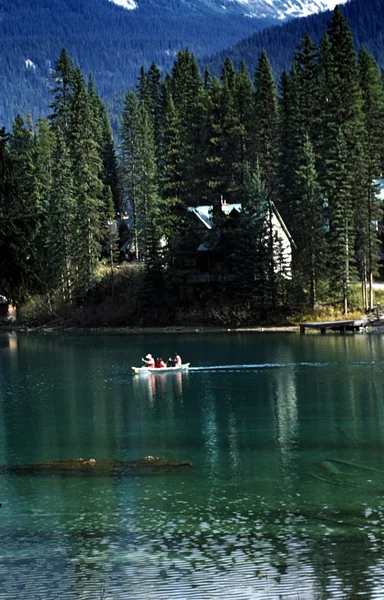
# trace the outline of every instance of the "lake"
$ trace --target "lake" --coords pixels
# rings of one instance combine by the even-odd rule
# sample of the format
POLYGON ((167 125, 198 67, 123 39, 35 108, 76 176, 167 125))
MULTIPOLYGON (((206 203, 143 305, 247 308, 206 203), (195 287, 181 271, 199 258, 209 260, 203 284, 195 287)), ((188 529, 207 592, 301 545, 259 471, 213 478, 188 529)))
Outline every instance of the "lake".
POLYGON ((315 600, 384 598, 384 464, 384 338, 377 335, 306 335, 274 333, 193 334, 186 335, 64 334, 0 334, 0 600, 155 600, 276 599, 315 600), (14 472, 8 466, 81 457, 130 461, 150 455, 194 464, 173 472, 144 476, 14 472), (165 359, 176 350, 191 364, 190 372, 133 376, 130 369, 148 352, 165 359))

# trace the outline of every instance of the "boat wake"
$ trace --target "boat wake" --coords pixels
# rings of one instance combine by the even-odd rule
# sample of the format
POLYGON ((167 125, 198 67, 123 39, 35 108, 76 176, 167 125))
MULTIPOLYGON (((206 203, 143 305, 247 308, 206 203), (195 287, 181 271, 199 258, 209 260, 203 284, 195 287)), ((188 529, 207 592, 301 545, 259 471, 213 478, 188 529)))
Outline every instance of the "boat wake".
POLYGON ((384 365, 384 361, 353 361, 339 362, 336 361, 332 362, 302 362, 280 363, 267 363, 245 364, 220 365, 208 366, 201 366, 189 367, 189 372, 222 371, 247 371, 280 368, 305 367, 316 368, 335 366, 336 367, 347 366, 349 367, 364 366, 384 365))

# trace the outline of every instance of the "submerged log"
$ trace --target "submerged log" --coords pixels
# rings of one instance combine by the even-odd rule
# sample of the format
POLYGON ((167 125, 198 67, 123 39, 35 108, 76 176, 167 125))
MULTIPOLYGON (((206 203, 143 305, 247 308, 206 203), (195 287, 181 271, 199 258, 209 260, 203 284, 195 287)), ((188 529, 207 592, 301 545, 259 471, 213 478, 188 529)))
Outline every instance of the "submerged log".
POLYGON ((30 463, 2 466, 0 470, 4 472, 21 475, 84 475, 107 476, 135 476, 158 475, 179 470, 180 468, 193 466, 190 461, 177 462, 173 462, 161 457, 149 456, 133 461, 126 461, 110 459, 105 459, 97 460, 93 458, 89 459, 77 458, 79 459, 68 459, 43 463, 30 463))

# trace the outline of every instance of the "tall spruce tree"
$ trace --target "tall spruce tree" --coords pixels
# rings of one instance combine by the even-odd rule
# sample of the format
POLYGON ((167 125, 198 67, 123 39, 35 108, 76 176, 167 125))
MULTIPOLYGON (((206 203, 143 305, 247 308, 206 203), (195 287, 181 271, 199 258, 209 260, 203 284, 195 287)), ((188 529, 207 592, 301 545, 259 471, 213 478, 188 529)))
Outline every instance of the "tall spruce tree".
POLYGON ((50 106, 52 110, 50 118, 54 127, 61 127, 64 131, 68 129, 70 121, 70 114, 73 89, 73 79, 75 71, 74 65, 65 48, 63 48, 57 61, 52 76, 54 82, 54 86, 51 92, 53 96, 53 100, 50 106))
POLYGON ((234 293, 234 299, 250 310, 262 311, 271 305, 274 293, 272 289, 274 285, 273 264, 273 250, 270 243, 269 214, 271 203, 268 199, 268 190, 262 179, 258 164, 252 170, 248 164, 245 173, 245 197, 236 227, 233 231, 231 263, 234 293))
POLYGON ((183 186, 181 168, 181 160, 180 118, 174 104, 172 96, 167 89, 164 101, 163 138, 160 177, 161 190, 163 198, 182 198, 183 186))
MULTIPOLYGON (((329 44, 324 39, 321 47, 320 76, 322 84, 321 95, 323 101, 321 131, 322 129, 321 154, 323 168, 319 170, 320 182, 325 195, 329 202, 331 245, 337 254, 344 248, 340 262, 344 267, 342 279, 345 310, 347 309, 347 293, 351 276, 351 265, 357 248, 352 249, 351 243, 355 238, 351 223, 356 223, 356 209, 366 203, 366 194, 361 182, 366 180, 365 165, 366 161, 364 143, 365 134, 362 107, 363 106, 356 55, 351 31, 339 7, 335 7, 328 29, 329 44), (342 226, 340 220, 343 213, 347 222, 342 226), (343 209, 340 204, 342 198, 346 204, 343 209), (336 190, 336 185, 340 185, 340 192, 336 190), (339 171, 336 165, 341 160, 339 171), (342 171, 344 181, 339 177, 342 171), (336 238, 339 234, 341 238, 339 242, 336 238)), ((360 276, 364 276, 364 271, 360 269, 360 276)))
POLYGON ((277 194, 277 183, 278 161, 279 152, 278 147, 278 102, 275 83, 268 58, 264 50, 260 56, 254 77, 255 95, 254 105, 255 109, 255 155, 254 159, 259 163, 261 175, 266 184, 269 196, 271 200, 275 199, 277 194))
POLYGON ((296 69, 294 65, 289 76, 283 71, 280 86, 279 134, 279 187, 278 191, 279 201, 279 207, 286 223, 294 238, 295 236, 295 218, 297 210, 297 199, 295 195, 295 174, 299 164, 300 151, 302 147, 303 140, 301 128, 297 126, 300 113, 299 104, 298 78, 296 69))
POLYGON ((180 118, 181 162, 182 178, 184 182, 184 187, 182 200, 188 205, 196 205, 199 203, 198 188, 200 158, 197 153, 193 141, 196 130, 194 120, 196 115, 195 106, 202 84, 198 64, 195 58, 188 49, 179 52, 173 67, 169 81, 170 89, 175 106, 180 118))
POLYGON ((253 89, 250 77, 244 61, 241 61, 235 82, 234 93, 234 108, 236 115, 236 126, 235 130, 236 142, 236 154, 234 158, 232 167, 234 171, 235 184, 234 197, 235 201, 242 203, 245 198, 245 171, 246 173, 249 157, 249 153, 252 146, 251 134, 253 113, 252 109, 253 89))
POLYGON ((75 201, 75 233, 74 246, 77 259, 75 279, 76 293, 81 297, 91 287, 100 254, 102 235, 106 216, 102 198, 103 185, 101 177, 102 173, 102 162, 100 156, 100 148, 97 141, 97 126, 83 76, 80 69, 76 69, 73 80, 73 92, 70 116, 70 148, 71 154, 75 201))
POLYGON ((337 137, 334 155, 328 165, 329 176, 329 185, 328 192, 330 221, 331 225, 330 236, 330 249, 331 281, 334 289, 341 297, 344 314, 348 313, 351 282, 355 272, 355 208, 352 189, 353 181, 349 174, 349 164, 348 147, 340 127, 337 137))
POLYGON ((300 208, 296 216, 296 236, 294 240, 296 244, 298 256, 297 260, 296 273, 300 278, 300 282, 308 291, 310 304, 313 309, 316 307, 318 283, 325 271, 326 257, 325 228, 323 213, 323 198, 318 181, 315 164, 315 158, 311 142, 308 133, 303 145, 301 163, 298 167, 295 174, 295 186, 300 208))
POLYGON ((159 254, 161 233, 159 229, 158 221, 159 213, 159 202, 158 181, 155 149, 153 120, 145 105, 141 104, 138 110, 137 150, 136 165, 138 177, 138 181, 136 193, 136 205, 138 236, 139 257, 147 263, 151 263, 157 259, 159 254))
POLYGON ((76 236, 78 232, 78 226, 74 184, 74 177, 70 150, 65 133, 62 128, 57 128, 54 140, 52 174, 52 184, 48 200, 47 211, 46 243, 47 263, 47 282, 48 290, 60 292, 60 297, 64 303, 71 303, 74 299, 74 286, 76 278, 77 263, 78 259, 77 253, 79 246, 76 236))
POLYGON ((135 92, 129 92, 126 96, 123 109, 121 131, 121 177, 123 189, 123 194, 124 208, 131 211, 132 219, 133 246, 136 260, 139 260, 138 219, 137 212, 139 177, 138 161, 139 143, 139 102, 135 92))
MULTIPOLYGON (((10 137, 3 128, 0 132, 0 251, 1 255, 0 266, 0 285, 1 293, 18 309, 23 301, 25 301, 29 294, 37 290, 36 247, 36 235, 40 224, 39 217, 34 205, 26 195, 26 189, 24 183, 20 177, 20 162, 20 154, 23 150, 19 147, 17 159, 13 157, 12 145, 10 141, 10 137)), ((14 137, 23 136, 23 131, 18 131, 18 127, 22 122, 18 119, 14 129, 14 137)))
POLYGON ((294 55, 295 70, 297 75, 299 113, 297 120, 297 126, 300 131, 300 139, 303 140, 305 136, 309 136, 311 142, 314 146, 317 140, 319 119, 318 110, 318 90, 319 68, 317 62, 317 50, 308 34, 306 33, 294 55))
POLYGON ((365 162, 366 176, 364 180, 359 182, 364 186, 361 194, 366 201, 358 206, 358 254, 360 267, 363 272, 362 280, 363 286, 363 305, 371 311, 373 307, 373 276, 377 268, 379 253, 379 245, 378 224, 382 219, 382 208, 379 203, 376 187, 373 180, 381 176, 382 159, 384 152, 384 143, 382 133, 384 126, 384 91, 381 81, 379 69, 373 57, 366 49, 362 48, 359 54, 359 63, 360 83, 363 100, 363 110, 365 129, 365 162))

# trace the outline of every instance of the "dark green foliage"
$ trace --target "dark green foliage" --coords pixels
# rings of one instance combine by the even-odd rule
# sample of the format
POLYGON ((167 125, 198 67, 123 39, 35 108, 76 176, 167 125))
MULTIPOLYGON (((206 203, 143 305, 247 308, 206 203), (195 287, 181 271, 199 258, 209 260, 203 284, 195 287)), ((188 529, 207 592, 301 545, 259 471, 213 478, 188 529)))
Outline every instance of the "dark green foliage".
POLYGON ((171 73, 163 79, 156 64, 141 70, 137 90, 126 95, 121 118, 121 151, 118 169, 110 123, 91 76, 87 88, 82 74, 63 49, 56 66, 52 115, 35 126, 30 118, 16 117, 11 136, 3 135, 3 177, 2 214, 8 217, 0 241, 13 266, 20 260, 19 278, 2 265, 3 290, 18 302, 32 292, 43 293, 52 314, 59 298, 66 304, 98 301, 92 292, 102 257, 109 267, 110 297, 115 298, 117 249, 126 241, 127 259, 143 263, 132 267, 137 273, 135 299, 128 312, 149 311, 156 300, 161 306, 156 314, 159 321, 176 320, 176 312, 222 306, 229 313, 233 309, 256 315, 305 303, 314 309, 332 287, 332 295, 348 312, 351 283, 361 279, 364 308, 373 307, 373 278, 379 258, 378 227, 382 215, 373 180, 381 175, 384 94, 377 65, 369 52, 361 50, 358 63, 350 28, 337 7, 318 50, 306 34, 296 50, 289 74, 283 73, 278 97, 267 54, 260 54, 253 84, 243 61, 237 70, 229 58, 223 63, 220 80, 206 72, 201 79, 195 56, 188 50, 179 51, 171 73), (13 243, 15 230, 28 241, 28 255, 13 243), (178 311, 172 308, 177 297, 178 311))
POLYGON ((240 214, 238 223, 232 234, 232 251, 231 268, 233 275, 233 292, 235 301, 243 303, 250 308, 265 308, 271 304, 275 295, 275 280, 273 252, 271 244, 269 223, 270 219, 271 203, 268 198, 268 190, 262 182, 259 166, 252 170, 248 167, 245 172, 245 197, 243 210, 240 214))
POLYGON ((277 191, 277 182, 278 160, 279 151, 278 148, 278 103, 275 85, 268 58, 264 50, 261 54, 256 70, 254 82, 255 86, 255 90, 254 135, 255 139, 254 160, 259 163, 261 175, 266 184, 269 198, 271 200, 276 199, 277 191))
POLYGON ((296 276, 300 278, 301 285, 307 290, 310 304, 312 308, 316 308, 318 283, 325 274, 326 254, 326 246, 323 207, 323 198, 317 176, 313 148, 308 135, 307 135, 302 146, 300 163, 295 173, 295 190, 299 204, 295 221, 295 242, 297 247, 296 268, 296 276))
POLYGON ((28 294, 36 290, 37 285, 36 270, 37 259, 35 241, 39 224, 33 195, 31 203, 27 195, 30 184, 30 171, 23 180, 21 166, 29 163, 30 139, 30 132, 24 128, 22 120, 18 118, 15 123, 13 141, 3 128, 0 133, 0 250, 1 254, 0 269, 0 293, 6 297, 13 305, 18 306, 27 298, 28 294), (14 159, 12 148, 18 151, 14 159))

